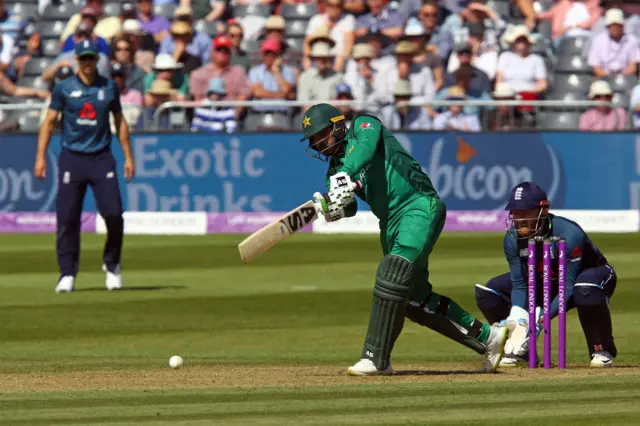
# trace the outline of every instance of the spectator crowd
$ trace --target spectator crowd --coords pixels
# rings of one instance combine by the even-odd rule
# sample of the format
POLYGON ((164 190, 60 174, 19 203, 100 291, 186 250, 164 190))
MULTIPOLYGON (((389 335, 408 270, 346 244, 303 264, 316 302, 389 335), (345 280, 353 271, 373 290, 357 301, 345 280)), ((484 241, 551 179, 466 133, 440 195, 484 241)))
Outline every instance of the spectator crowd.
MULTIPOLYGON (((0 103, 15 104, 47 101, 53 87, 78 69, 73 48, 84 40, 94 40, 99 50, 98 72, 115 80, 125 107, 125 118, 134 129, 186 129, 202 132, 297 128, 306 109, 316 102, 332 100, 352 102, 339 105, 349 120, 361 113, 375 114, 391 129, 480 131, 549 128, 601 131, 640 127, 640 86, 638 82, 640 55, 640 2, 613 0, 235 0, 138 0, 134 3, 98 0, 0 0, 0 103), (526 105, 482 106, 464 103, 468 101, 556 101, 541 109, 526 105), (567 101, 600 101, 595 106, 569 109, 567 101), (250 106, 220 101, 266 101, 250 106), (285 105, 283 101, 297 101, 297 107, 285 105), (433 101, 457 101, 447 106, 433 101)), ((38 117, 0 108, 0 131, 38 129, 38 117)))

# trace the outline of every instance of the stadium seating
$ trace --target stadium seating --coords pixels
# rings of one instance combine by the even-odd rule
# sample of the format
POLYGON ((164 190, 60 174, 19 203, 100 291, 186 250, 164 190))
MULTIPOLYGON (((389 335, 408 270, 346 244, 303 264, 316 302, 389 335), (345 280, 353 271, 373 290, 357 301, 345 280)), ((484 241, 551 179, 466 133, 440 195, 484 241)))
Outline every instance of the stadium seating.
POLYGON ((176 5, 169 3, 165 4, 162 4, 154 6, 153 11, 155 15, 164 17, 170 20, 171 19, 173 18, 176 7, 176 5))
MULTIPOLYGON (((544 58, 550 86, 545 99, 564 102, 586 100, 589 87, 595 79, 584 55, 589 38, 585 36, 563 38, 554 50, 551 41, 551 23, 547 21, 538 22, 535 33, 536 43, 532 45, 531 50, 544 58)), ((46 7, 43 15, 38 15, 38 0, 7 0, 6 7, 17 15, 30 19, 42 38, 41 45, 43 58, 33 58, 24 65, 22 78, 17 84, 47 89, 49 85, 40 80, 41 74, 61 52, 60 37, 70 17, 79 11, 82 0, 55 0, 46 7)), ((320 12, 317 4, 307 3, 280 4, 275 11, 285 18, 286 25, 285 32, 287 45, 297 52, 302 52, 304 39, 310 19, 320 12)), ((568 112, 565 106, 544 107, 537 118, 539 126, 562 129, 568 129, 578 125, 579 114, 587 108, 578 108, 568 112)), ((286 114, 271 113, 265 114, 249 113, 244 122, 246 130, 291 128, 291 118, 286 114)), ((615 94, 614 103, 628 110, 631 90, 639 83, 637 76, 619 76, 607 78, 615 94)), ((517 25, 524 23, 524 17, 513 0, 490 0, 486 3, 509 24, 517 25)), ((228 6, 227 16, 240 18, 254 16, 266 18, 273 14, 275 5, 259 4, 228 6)), ((250 55, 252 66, 261 62, 260 48, 262 37, 245 39, 243 46, 250 55)), ((214 37, 219 34, 219 23, 199 20, 194 23, 194 29, 214 37)), ((169 19, 173 18, 177 3, 154 5, 154 13, 169 19)), ((125 0, 108 0, 104 7, 104 15, 117 16, 125 0)), ((553 1, 537 0, 535 10, 547 10, 553 5, 553 1)), ((300 55, 285 55, 286 63, 299 66, 301 62, 300 55)), ((188 128, 188 123, 178 120, 175 113, 170 119, 172 127, 188 128)), ((3 102, 24 102, 24 99, 5 98, 3 102)), ((24 128, 30 128, 31 120, 23 119, 24 128)), ((22 40, 17 46, 24 48, 26 40, 22 40)), ((204 18, 201 10, 198 18, 204 18)))
POLYGON ((556 66, 556 71, 562 73, 587 74, 591 74, 591 67, 588 65, 586 60, 581 55, 577 54, 567 54, 559 57, 556 66))
POLYGON ((614 92, 625 92, 630 93, 633 89, 639 82, 637 76, 631 76, 617 75, 606 78, 614 92))
POLYGON ((60 44, 58 38, 53 39, 42 40, 42 48, 43 54, 47 57, 57 57, 61 53, 61 49, 60 44))
POLYGON ((559 45, 556 53, 560 57, 571 55, 578 55, 582 54, 585 46, 588 41, 588 36, 581 36, 579 37, 566 37, 562 39, 559 45))
POLYGON ((23 18, 36 17, 38 9, 37 4, 28 4, 23 2, 21 3, 15 3, 7 5, 7 9, 13 13, 23 18))
POLYGON ((70 17, 79 12, 80 7, 72 3, 66 3, 59 5, 48 5, 45 9, 44 13, 43 18, 49 20, 64 20, 65 25, 70 17))
POLYGON ((590 86, 593 81, 593 76, 586 74, 556 74, 553 81, 552 92, 557 93, 564 93, 569 92, 587 94, 590 86))
POLYGON ((309 20, 310 18, 318 13, 318 6, 311 4, 299 4, 295 5, 283 4, 280 10, 280 14, 287 20, 291 19, 298 20, 309 20))
POLYGON ((195 22, 194 28, 196 31, 203 32, 207 34, 212 37, 215 37, 218 33, 218 26, 216 22, 207 22, 202 20, 195 22))
POLYGON ((35 77, 39 76, 48 68, 52 61, 51 59, 47 58, 42 58, 38 59, 32 59, 27 62, 24 67, 24 71, 23 72, 25 76, 30 76, 35 77))
POLYGON ((117 3, 106 3, 104 6, 104 14, 110 16, 118 16, 120 12, 121 6, 121 4, 117 3))
POLYGON ((34 77, 28 76, 30 77, 24 77, 19 80, 17 84, 20 86, 31 87, 36 89, 49 90, 49 85, 46 81, 42 81, 40 77, 34 77))
POLYGON ((299 20, 286 20, 286 27, 285 32, 288 37, 297 38, 302 38, 305 36, 308 22, 299 20))
POLYGON ((248 5, 239 5, 233 6, 232 11, 232 16, 240 18, 247 16, 252 15, 267 17, 271 14, 272 10, 271 6, 267 5, 259 4, 250 4, 248 5))
POLYGON ((249 112, 246 117, 244 129, 248 131, 273 130, 285 130, 291 128, 291 121, 287 115, 282 113, 259 113, 249 112))
POLYGON ((580 114, 576 112, 568 112, 549 111, 541 113, 538 128, 543 129, 566 130, 574 130, 578 128, 579 124, 580 114))

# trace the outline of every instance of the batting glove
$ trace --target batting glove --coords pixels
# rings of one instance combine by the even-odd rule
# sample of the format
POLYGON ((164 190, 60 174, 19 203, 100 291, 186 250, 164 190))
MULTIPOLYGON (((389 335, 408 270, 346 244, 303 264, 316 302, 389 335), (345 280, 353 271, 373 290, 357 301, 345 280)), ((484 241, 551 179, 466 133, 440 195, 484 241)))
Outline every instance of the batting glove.
POLYGON ((330 186, 329 184, 330 193, 334 198, 335 202, 338 206, 343 207, 351 202, 355 197, 355 192, 357 188, 357 184, 344 172, 340 172, 330 177, 330 186))
POLYGON ((344 207, 338 205, 335 200, 335 196, 330 192, 326 195, 329 200, 326 199, 324 195, 319 192, 313 193, 313 200, 315 204, 317 211, 323 214, 326 222, 333 222, 341 219, 345 217, 344 207))

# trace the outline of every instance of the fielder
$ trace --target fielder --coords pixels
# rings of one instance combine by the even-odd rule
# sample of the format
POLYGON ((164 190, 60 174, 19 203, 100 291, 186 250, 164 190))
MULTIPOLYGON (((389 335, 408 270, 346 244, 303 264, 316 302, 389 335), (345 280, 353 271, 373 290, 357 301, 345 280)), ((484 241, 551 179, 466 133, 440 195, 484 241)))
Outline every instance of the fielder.
POLYGON ((62 128, 60 137, 62 149, 58 162, 58 189, 56 201, 57 234, 56 249, 60 275, 56 289, 57 293, 74 291, 79 265, 81 221, 82 208, 87 186, 91 186, 95 196, 97 207, 106 224, 107 234, 103 257, 103 269, 106 274, 105 286, 109 291, 122 288, 120 268, 123 234, 123 211, 114 160, 110 147, 112 137, 108 114, 113 113, 115 125, 125 158, 124 169, 126 179, 131 180, 134 175, 134 165, 129 138, 129 129, 123 117, 119 94, 115 82, 97 74, 98 50, 94 41, 86 40, 75 46, 75 56, 79 66, 77 74, 59 83, 53 91, 51 102, 38 137, 38 145, 33 174, 40 179, 46 178, 46 153, 57 118, 61 114, 62 128))
POLYGON ((451 299, 433 292, 429 281, 428 258, 443 228, 446 217, 446 209, 435 190, 429 178, 389 130, 384 127, 377 118, 367 115, 357 117, 348 130, 343 112, 328 104, 316 104, 307 111, 302 121, 303 141, 309 139, 309 149, 315 152, 315 157, 329 161, 327 176, 328 195, 314 194, 314 200, 328 222, 355 215, 357 210, 355 195, 367 202, 380 222, 380 236, 384 256, 377 270, 373 292, 373 303, 369 325, 360 361, 347 369, 350 375, 392 375, 390 356, 395 342, 403 327, 405 316, 417 323, 432 329, 484 355, 486 371, 495 371, 499 365, 509 330, 503 326, 491 326, 476 319, 451 299))
MULTIPOLYGON (((612 332, 612 323, 608 303, 614 292, 617 280, 615 271, 579 225, 565 218, 548 213, 550 204, 545 192, 533 182, 524 182, 513 188, 506 209, 510 212, 507 222, 507 230, 504 240, 504 250, 510 271, 489 280, 485 286, 476 283, 476 303, 490 323, 506 319, 512 332, 505 348, 505 355, 500 365, 504 367, 517 365, 528 358, 527 266, 528 252, 527 242, 530 237, 537 236, 550 237, 554 236, 566 238, 566 310, 576 307, 589 350, 591 367, 611 367, 617 352, 612 332)), ((552 297, 551 318, 558 315, 557 257, 558 245, 556 241, 551 246, 552 297)), ((542 247, 538 247, 540 253, 536 253, 539 260, 537 282, 542 282, 542 247)), ((542 284, 536 288, 538 305, 542 300, 542 284)), ((538 314, 537 331, 542 329, 542 315, 538 314)))

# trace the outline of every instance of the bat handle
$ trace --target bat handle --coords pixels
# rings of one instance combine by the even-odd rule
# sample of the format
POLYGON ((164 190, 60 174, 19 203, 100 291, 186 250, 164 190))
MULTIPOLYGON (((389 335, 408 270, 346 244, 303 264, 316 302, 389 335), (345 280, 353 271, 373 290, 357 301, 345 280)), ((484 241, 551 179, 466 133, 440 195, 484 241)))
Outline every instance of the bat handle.
MULTIPOLYGON (((326 192, 322 194, 322 200, 320 201, 321 207, 321 211, 326 212, 328 209, 327 205, 328 206, 332 201, 330 197, 328 192, 326 192)), ((363 189, 363 186, 361 182, 362 181, 355 181, 356 187, 355 191, 359 191, 363 189)))

